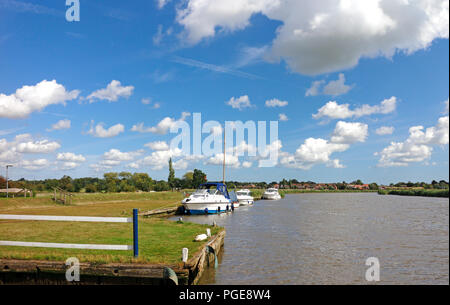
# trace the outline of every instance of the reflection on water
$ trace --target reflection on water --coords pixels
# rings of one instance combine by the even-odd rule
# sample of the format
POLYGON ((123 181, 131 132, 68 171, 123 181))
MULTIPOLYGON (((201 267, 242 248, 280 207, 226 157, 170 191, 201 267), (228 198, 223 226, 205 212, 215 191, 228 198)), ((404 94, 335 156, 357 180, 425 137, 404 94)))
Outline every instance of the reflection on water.
POLYGON ((224 250, 219 257, 219 269, 210 268, 202 279, 201 284, 366 284, 365 277, 366 267, 365 262, 368 257, 377 257, 381 262, 381 284, 449 284, 449 200, 444 198, 407 197, 399 196, 382 196, 371 193, 340 193, 336 194, 305 194, 289 195, 282 201, 257 201, 254 206, 240 207, 233 213, 211 216, 183 216, 184 220, 201 223, 210 224, 215 220, 218 225, 226 227, 227 232, 224 250))

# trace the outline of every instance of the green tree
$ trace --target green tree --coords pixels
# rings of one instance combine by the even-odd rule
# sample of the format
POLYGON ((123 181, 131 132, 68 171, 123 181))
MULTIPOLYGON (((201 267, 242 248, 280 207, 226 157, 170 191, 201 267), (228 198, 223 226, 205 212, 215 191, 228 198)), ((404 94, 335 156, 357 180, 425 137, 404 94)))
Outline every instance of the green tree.
POLYGON ((132 182, 130 182, 134 185, 136 189, 147 192, 150 191, 153 183, 153 181, 149 176, 147 173, 134 173, 131 179, 132 182))
POLYGON ((169 170, 168 183, 170 187, 172 190, 176 187, 175 184, 175 172, 173 168, 172 159, 171 157, 169 160, 169 170))
POLYGON ((377 183, 372 183, 369 185, 369 189, 372 190, 378 190, 379 187, 377 183))
POLYGON ((194 168, 193 176, 193 180, 192 185, 194 188, 198 188, 200 185, 201 184, 207 181, 207 177, 205 173, 204 174, 201 170, 195 169, 194 168))
POLYGON ((106 191, 109 192, 117 192, 119 188, 118 187, 119 182, 118 173, 112 172, 110 173, 106 173, 105 172, 104 177, 106 184, 106 191))

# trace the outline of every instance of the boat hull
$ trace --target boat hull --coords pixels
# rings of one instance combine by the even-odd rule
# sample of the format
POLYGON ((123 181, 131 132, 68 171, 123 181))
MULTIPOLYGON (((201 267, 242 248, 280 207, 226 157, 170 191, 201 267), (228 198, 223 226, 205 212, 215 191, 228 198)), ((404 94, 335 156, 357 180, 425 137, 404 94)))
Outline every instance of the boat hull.
POLYGON ((254 201, 253 199, 237 199, 239 200, 239 204, 244 206, 245 205, 253 205, 254 201))
POLYGON ((282 197, 278 194, 276 195, 268 194, 264 194, 263 197, 263 199, 270 200, 280 200, 281 198, 282 197))
POLYGON ((189 203, 184 203, 184 207, 186 212, 192 215, 197 215, 216 214, 225 213, 223 212, 231 211, 231 203, 227 202, 217 203, 191 203, 187 202, 189 203))

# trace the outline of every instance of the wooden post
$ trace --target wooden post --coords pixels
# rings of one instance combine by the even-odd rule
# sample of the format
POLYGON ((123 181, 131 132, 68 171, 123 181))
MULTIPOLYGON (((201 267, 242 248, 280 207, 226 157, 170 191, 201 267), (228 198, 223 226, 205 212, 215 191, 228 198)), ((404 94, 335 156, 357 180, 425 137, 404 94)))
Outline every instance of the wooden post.
POLYGON ((54 188, 54 199, 55 203, 57 199, 56 196, 56 188, 54 188))
POLYGON ((133 253, 134 257, 138 257, 139 250, 138 243, 138 209, 133 209, 133 253))
POLYGON ((183 248, 182 251, 182 260, 185 264, 188 260, 188 250, 189 252, 188 248, 183 248))

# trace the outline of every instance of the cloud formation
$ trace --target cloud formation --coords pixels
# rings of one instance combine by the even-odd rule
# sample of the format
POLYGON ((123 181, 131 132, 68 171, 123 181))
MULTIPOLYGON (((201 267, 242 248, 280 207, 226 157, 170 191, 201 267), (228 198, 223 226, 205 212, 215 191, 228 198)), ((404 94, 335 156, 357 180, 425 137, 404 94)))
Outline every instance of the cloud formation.
POLYGON ((110 84, 108 84, 106 88, 97 90, 90 94, 87 98, 91 104, 97 100, 106 100, 110 102, 116 102, 120 98, 127 98, 131 96, 133 92, 134 88, 133 86, 122 86, 120 81, 112 80, 110 84))
POLYGON ((225 103, 230 106, 234 109, 238 109, 241 111, 245 109, 245 108, 249 108, 253 107, 247 94, 238 98, 233 97, 228 101, 225 103))
POLYGON ((79 90, 67 91, 63 85, 57 83, 56 80, 49 81, 44 80, 33 86, 25 86, 16 90, 15 94, 7 95, 0 93, 0 118, 20 119, 28 117, 33 112, 40 111, 50 105, 59 104, 65 105, 66 102, 77 98, 79 94, 79 90))
POLYGON ((163 135, 167 134, 172 127, 176 126, 177 123, 184 120, 191 115, 189 112, 184 112, 180 115, 182 116, 177 120, 173 118, 167 117, 160 121, 156 126, 152 127, 145 127, 143 122, 134 125, 131 129, 131 131, 143 133, 152 133, 156 134, 163 135))
POLYGON ((286 152, 280 152, 280 164, 286 167, 307 170, 318 164, 324 164, 328 167, 339 168, 344 168, 339 159, 332 159, 331 155, 337 152, 343 152, 349 149, 351 144, 359 142, 365 142, 368 134, 368 127, 366 124, 358 123, 354 123, 339 121, 336 126, 330 140, 319 138, 307 138, 301 146, 296 151, 294 155, 286 152))
POLYGON ((267 107, 273 107, 271 108, 278 107, 284 107, 288 105, 288 102, 286 101, 282 101, 278 99, 276 99, 266 100, 265 105, 267 107))
POLYGON ((114 137, 118 135, 123 132, 124 132, 125 128, 123 124, 117 124, 105 129, 104 124, 105 123, 98 123, 94 128, 94 121, 91 121, 91 127, 89 131, 87 133, 95 137, 102 138, 109 138, 114 137))
POLYGON ((64 119, 57 122, 58 123, 53 124, 51 128, 47 129, 47 131, 52 131, 59 130, 70 129, 71 127, 71 121, 67 119, 64 119))
POLYGON ((326 118, 331 119, 340 119, 357 118, 370 115, 377 114, 388 114, 394 112, 396 109, 397 101, 396 97, 392 97, 384 100, 378 105, 371 106, 366 104, 351 111, 349 104, 339 104, 335 101, 330 101, 318 110, 317 114, 313 114, 313 118, 316 119, 326 118))
POLYGON ((378 166, 383 167, 407 166, 412 163, 423 162, 430 158, 433 150, 433 146, 438 145, 449 145, 449 116, 440 117, 436 126, 425 129, 423 126, 414 126, 409 129, 409 136, 405 142, 391 142, 391 144, 380 152, 375 153, 376 156, 380 156, 378 166))
POLYGON ((255 14, 262 14, 270 19, 279 21, 283 24, 277 29, 275 40, 272 43, 270 61, 284 60, 293 71, 303 74, 314 75, 347 69, 356 66, 361 58, 390 57, 399 52, 409 54, 428 47, 436 38, 449 38, 449 1, 435 0, 369 0, 365 1, 355 0, 325 0, 321 1, 309 0, 298 1, 294 0, 230 0, 226 1, 204 0, 187 0, 185 6, 177 9, 176 21, 185 28, 184 39, 191 44, 196 44, 206 38, 212 38, 219 32, 232 32, 244 29, 250 25, 250 18, 255 14))
POLYGON ((330 81, 326 84, 324 80, 318 81, 314 81, 309 89, 306 91, 305 96, 315 96, 323 94, 326 95, 337 96, 345 94, 349 92, 355 85, 349 85, 345 84, 346 80, 344 73, 340 73, 338 79, 330 81))
POLYGON ((379 128, 375 131, 377 135, 389 135, 393 134, 393 133, 395 129, 394 127, 383 126, 379 128))

